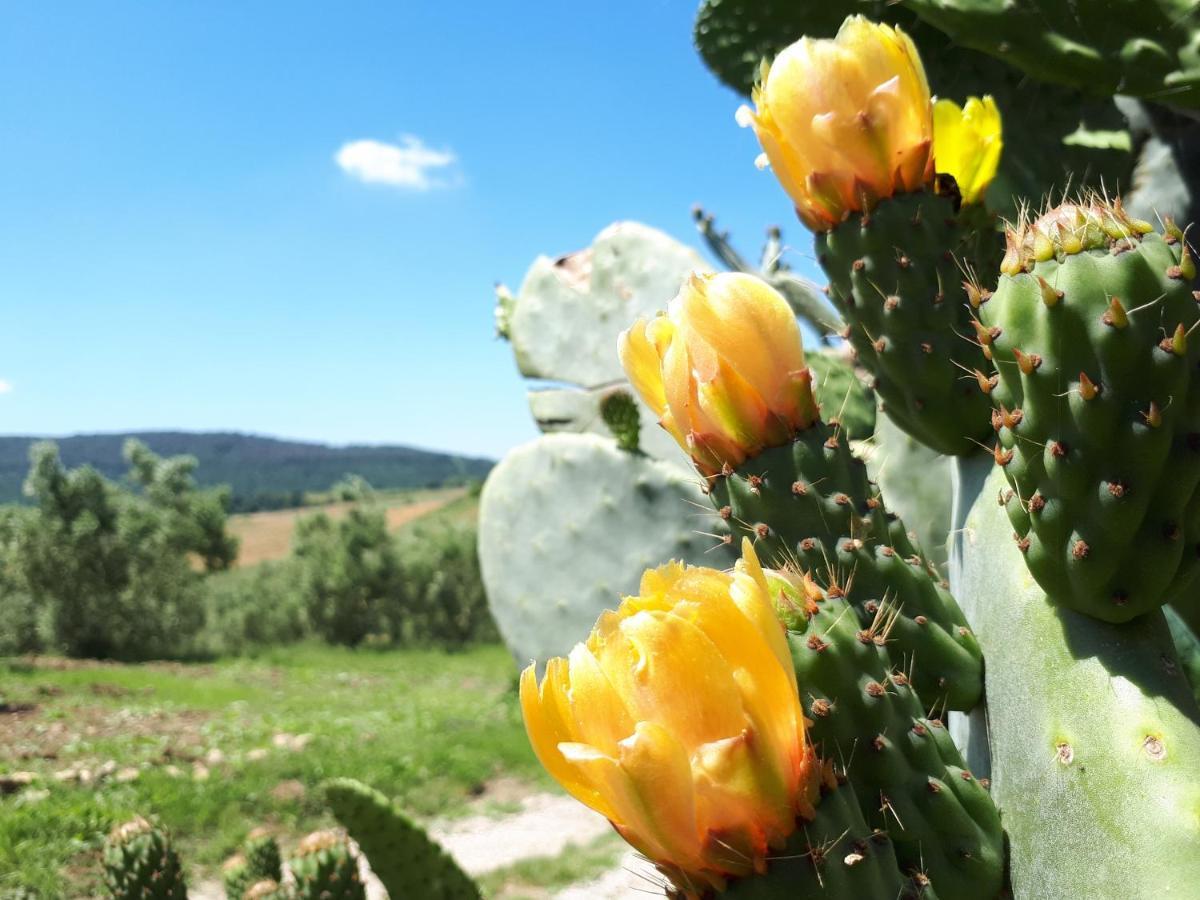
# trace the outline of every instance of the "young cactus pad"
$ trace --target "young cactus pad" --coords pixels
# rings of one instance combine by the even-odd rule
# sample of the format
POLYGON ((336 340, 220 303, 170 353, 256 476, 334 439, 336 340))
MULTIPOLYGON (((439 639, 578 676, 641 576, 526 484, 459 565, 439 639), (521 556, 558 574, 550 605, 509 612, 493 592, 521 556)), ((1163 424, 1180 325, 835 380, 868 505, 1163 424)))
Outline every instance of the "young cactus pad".
POLYGON ((919 895, 929 899, 930 894, 920 894, 901 873, 890 839, 885 832, 872 828, 865 822, 852 785, 843 783, 832 790, 824 789, 813 820, 794 833, 763 876, 734 880, 720 896, 724 900, 797 900, 802 897, 817 900, 869 900, 873 898, 892 900, 915 900, 919 895))
POLYGON ((856 625, 872 638, 887 642, 904 670, 911 673, 920 695, 929 705, 967 711, 979 700, 982 690, 982 656, 972 631, 940 577, 911 541, 901 521, 888 514, 881 497, 868 480, 865 465, 851 454, 846 440, 819 420, 801 433, 791 445, 774 448, 711 480, 710 500, 736 534, 751 536, 763 559, 772 565, 793 564, 805 570, 820 571, 849 601, 856 614, 856 625))
POLYGON ((956 212, 951 197, 919 193, 894 197, 882 202, 869 214, 854 214, 835 228, 816 237, 818 259, 830 279, 830 297, 848 324, 847 336, 860 362, 874 377, 874 388, 886 413, 904 430, 938 452, 954 455, 973 452, 986 434, 988 374, 976 371, 986 367, 973 340, 972 309, 979 301, 978 294, 963 289, 965 272, 990 273, 1002 255, 998 237, 991 235, 978 207, 956 212))
POLYGON ((365 889, 358 870, 358 863, 344 835, 334 831, 325 830, 312 833, 303 839, 287 863, 294 880, 293 892, 295 900, 365 900, 365 889))
POLYGON ((1034 576, 1054 601, 1113 623, 1127 621, 1172 599, 1190 586, 1200 566, 1200 506, 1195 489, 1200 479, 1200 390, 1196 388, 1200 338, 1191 334, 1200 318, 1194 293, 1196 265, 1181 230, 1169 225, 1161 235, 1126 215, 1119 205, 1097 199, 1059 207, 1009 232, 1010 247, 998 289, 980 309, 980 331, 1000 380, 991 396, 996 459, 1009 485, 1002 498, 1016 533, 1013 537, 1034 576))
POLYGON ((924 874, 940 900, 979 900, 998 897, 1003 875, 1003 839, 999 815, 985 787, 968 770, 941 720, 926 718, 925 706, 886 644, 864 639, 846 599, 822 588, 811 576, 802 579, 792 573, 774 578, 787 619, 798 629, 788 631, 798 682, 802 685, 805 711, 811 721, 810 738, 821 755, 842 770, 854 788, 867 823, 889 833, 903 871, 913 878, 924 874))
POLYGON ((114 828, 107 839, 103 853, 106 886, 113 900, 187 900, 187 890, 181 862, 165 831, 138 815, 131 820, 114 828))
POLYGON ((326 802, 337 819, 347 830, 371 863, 372 870, 393 898, 421 897, 430 900, 479 900, 480 894, 474 883, 442 848, 429 838, 423 829, 408 818, 383 794, 355 780, 342 778, 326 782, 323 787, 326 802))

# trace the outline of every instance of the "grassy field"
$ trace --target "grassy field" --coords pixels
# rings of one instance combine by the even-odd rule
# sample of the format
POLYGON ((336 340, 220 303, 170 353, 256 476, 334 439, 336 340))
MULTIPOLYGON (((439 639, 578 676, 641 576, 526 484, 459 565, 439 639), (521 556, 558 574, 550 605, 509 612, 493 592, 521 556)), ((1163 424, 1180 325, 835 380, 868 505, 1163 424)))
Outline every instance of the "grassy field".
POLYGON ((32 772, 36 782, 13 796, 0 798, 0 893, 23 884, 50 898, 95 896, 99 841, 112 824, 136 812, 156 814, 172 829, 196 877, 212 875, 249 829, 261 823, 274 827, 286 841, 330 822, 315 787, 325 778, 348 774, 379 787, 419 815, 454 815, 499 776, 548 785, 529 749, 517 709, 513 661, 502 646, 486 646, 455 654, 421 651, 351 651, 306 645, 209 665, 155 664, 128 666, 50 659, 0 662, 0 773, 32 772))
MULTIPOLYGON (((335 520, 344 517, 355 504, 350 502, 335 502, 317 506, 234 515, 229 518, 229 532, 240 540, 237 567, 248 567, 265 561, 282 559, 289 555, 296 524, 300 518, 322 511, 335 520)), ((436 510, 464 496, 466 488, 447 488, 418 491, 380 493, 378 499, 386 514, 389 529, 395 531, 436 510)))

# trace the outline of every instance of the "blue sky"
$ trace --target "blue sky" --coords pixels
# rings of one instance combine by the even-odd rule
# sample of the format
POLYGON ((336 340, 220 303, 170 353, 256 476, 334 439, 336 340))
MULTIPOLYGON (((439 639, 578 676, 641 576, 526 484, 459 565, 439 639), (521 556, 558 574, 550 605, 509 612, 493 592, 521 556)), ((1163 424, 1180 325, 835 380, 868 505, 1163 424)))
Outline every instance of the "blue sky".
POLYGON ((697 201, 712 209, 748 254, 757 255, 765 225, 781 223, 800 248, 789 259, 800 265, 811 244, 770 175, 754 169, 754 138, 733 123, 739 99, 705 70, 689 41, 695 0, 591 3, 107 2, 9 3, 0 32, 0 297, 0 433, 43 434, 140 429, 232 429, 334 442, 393 442, 495 457, 535 434, 509 348, 493 338, 493 283, 517 286, 534 256, 578 250, 615 219, 638 219, 697 245, 688 209, 697 201))

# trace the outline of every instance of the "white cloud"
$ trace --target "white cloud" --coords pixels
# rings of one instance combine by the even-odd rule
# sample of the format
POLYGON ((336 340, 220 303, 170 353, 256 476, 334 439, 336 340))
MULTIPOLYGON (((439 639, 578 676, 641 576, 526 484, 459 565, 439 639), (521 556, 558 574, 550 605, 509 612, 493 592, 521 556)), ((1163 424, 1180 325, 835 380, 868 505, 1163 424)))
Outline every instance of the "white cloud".
POLYGON ((398 145, 368 139, 352 141, 343 145, 336 154, 335 159, 340 168, 352 177, 366 183, 386 185, 420 191, 452 186, 460 180, 453 168, 458 159, 452 151, 431 149, 417 136, 403 135, 398 145))
POLYGON ((15 386, 8 380, 0 379, 0 395, 11 393, 15 386))

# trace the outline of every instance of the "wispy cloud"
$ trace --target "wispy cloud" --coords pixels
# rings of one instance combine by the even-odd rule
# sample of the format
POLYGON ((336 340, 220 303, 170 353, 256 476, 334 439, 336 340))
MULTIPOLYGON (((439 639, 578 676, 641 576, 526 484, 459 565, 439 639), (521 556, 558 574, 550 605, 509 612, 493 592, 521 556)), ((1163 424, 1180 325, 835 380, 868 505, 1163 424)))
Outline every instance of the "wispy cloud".
POLYGON ((402 135, 399 144, 391 144, 369 139, 348 142, 338 150, 335 159, 340 168, 350 176, 368 184, 380 184, 417 191, 453 186, 461 181, 461 176, 455 171, 456 156, 450 149, 438 150, 428 147, 418 136, 402 135))
POLYGON ((11 393, 14 389, 14 385, 9 381, 4 379, 0 379, 0 395, 11 393))

